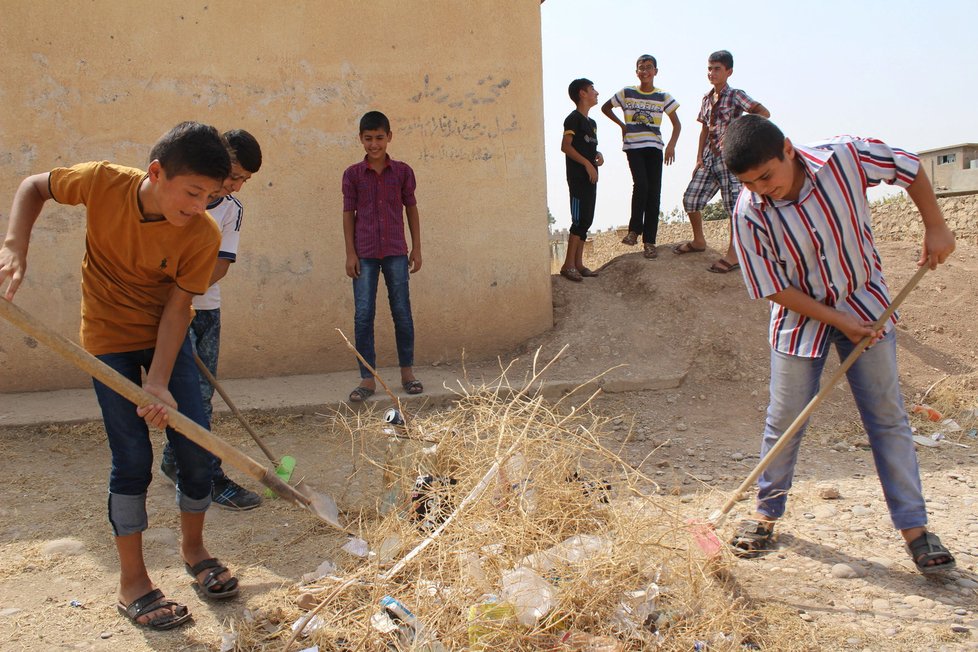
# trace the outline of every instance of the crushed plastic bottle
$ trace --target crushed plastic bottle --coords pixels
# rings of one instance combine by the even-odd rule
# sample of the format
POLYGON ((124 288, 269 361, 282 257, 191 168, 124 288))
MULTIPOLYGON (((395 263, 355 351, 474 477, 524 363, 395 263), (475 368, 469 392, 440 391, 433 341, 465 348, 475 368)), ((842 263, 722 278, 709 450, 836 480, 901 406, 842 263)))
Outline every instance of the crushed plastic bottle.
POLYGON ((520 565, 530 567, 537 571, 545 573, 555 569, 559 566, 574 565, 581 563, 596 556, 609 556, 613 548, 610 540, 602 536, 586 535, 575 535, 556 545, 546 550, 529 555, 521 560, 520 565))
POLYGON ((532 627, 552 610, 555 602, 555 594, 553 586, 533 570, 525 567, 520 567, 503 573, 501 578, 502 586, 501 598, 513 606, 518 621, 525 627, 532 627))

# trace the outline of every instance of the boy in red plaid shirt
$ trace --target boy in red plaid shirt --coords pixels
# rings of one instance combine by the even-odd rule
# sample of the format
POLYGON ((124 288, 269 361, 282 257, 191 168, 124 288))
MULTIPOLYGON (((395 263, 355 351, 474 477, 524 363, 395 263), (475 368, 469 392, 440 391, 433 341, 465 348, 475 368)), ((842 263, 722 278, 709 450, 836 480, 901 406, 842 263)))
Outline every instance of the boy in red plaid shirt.
MULTIPOLYGON (((708 79, 714 87, 702 99, 700 111, 697 120, 702 124, 697 153, 696 166, 683 198, 684 209, 688 213, 693 233, 693 239, 675 246, 672 252, 679 255, 705 251, 706 241, 704 236, 702 211, 719 189, 729 218, 732 214, 741 188, 739 180, 725 168, 721 152, 723 137, 731 121, 746 112, 760 115, 766 118, 770 117, 770 112, 762 105, 751 98, 742 90, 729 87, 727 80, 733 73, 733 58, 730 52, 722 50, 711 54, 708 59, 708 79)), ((725 254, 708 268, 712 273, 727 273, 739 267, 731 239, 725 254)))
MULTIPOLYGON (((386 151, 392 136, 389 119, 382 112, 370 111, 361 118, 359 137, 366 153, 365 159, 344 171, 342 186, 344 201, 343 223, 346 248, 346 273, 353 281, 355 312, 355 348, 371 367, 376 368, 374 340, 374 322, 379 274, 383 272, 393 319, 402 386, 409 395, 423 393, 423 386, 413 373, 414 331, 408 284, 409 274, 419 271, 422 265, 419 215, 415 195, 416 179, 410 166, 389 156, 386 151), (404 232, 405 212, 412 242, 409 253, 404 232)), ((349 395, 350 402, 362 402, 376 392, 375 379, 367 367, 360 362, 361 383, 349 395)))

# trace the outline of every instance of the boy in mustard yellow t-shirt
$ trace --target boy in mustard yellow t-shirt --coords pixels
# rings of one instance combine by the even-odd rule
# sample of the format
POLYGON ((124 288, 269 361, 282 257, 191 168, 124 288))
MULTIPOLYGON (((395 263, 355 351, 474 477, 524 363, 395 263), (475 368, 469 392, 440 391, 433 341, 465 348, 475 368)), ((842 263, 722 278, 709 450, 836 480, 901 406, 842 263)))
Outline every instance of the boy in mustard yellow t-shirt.
MULTIPOLYGON (((15 193, 6 237, 0 250, 0 285, 9 278, 4 298, 12 300, 24 276, 31 231, 46 201, 86 206, 86 250, 82 265, 81 343, 85 349, 159 399, 159 403, 139 408, 98 381, 94 381, 111 452, 108 512, 120 561, 119 611, 134 623, 153 629, 171 629, 191 620, 187 607, 166 599, 149 578, 142 553, 142 532, 147 528, 146 493, 152 477, 152 454, 148 425, 161 428, 168 424, 167 410, 175 407, 205 428, 210 427, 202 406, 198 375, 187 334, 193 296, 206 292, 218 252, 221 234, 204 207, 219 194, 231 167, 225 141, 213 127, 187 121, 171 129, 153 146, 147 171, 101 162, 85 163, 27 177, 15 193)), ((203 542, 204 515, 211 499, 212 455, 168 427, 167 436, 176 453, 180 469, 177 496, 181 512, 182 556, 202 595, 211 599, 231 598, 238 593, 237 581, 206 549, 203 542)))

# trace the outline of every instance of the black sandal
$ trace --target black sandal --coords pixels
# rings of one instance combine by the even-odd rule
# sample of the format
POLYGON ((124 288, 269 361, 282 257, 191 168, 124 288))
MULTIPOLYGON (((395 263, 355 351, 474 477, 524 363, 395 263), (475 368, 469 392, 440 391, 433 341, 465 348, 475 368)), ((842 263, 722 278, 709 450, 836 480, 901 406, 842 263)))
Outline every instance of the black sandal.
POLYGON ((375 390, 361 386, 357 386, 350 394, 348 399, 352 402, 363 402, 375 393, 375 390))
POLYGON ((180 626, 191 620, 192 616, 187 607, 171 600, 166 599, 162 591, 154 589, 126 606, 121 603, 117 604, 117 611, 137 626, 159 631, 169 630, 180 626), (151 619, 145 622, 140 622, 138 618, 167 607, 171 608, 171 613, 151 619))
POLYGON ((774 532, 774 524, 753 519, 744 519, 738 523, 738 527, 734 536, 729 542, 735 556, 746 559, 751 559, 773 550, 776 539, 774 532))
POLYGON ((195 578, 194 587, 204 598, 215 600, 223 600, 235 597, 239 593, 238 579, 233 577, 223 582, 217 578, 228 569, 215 558, 209 558, 202 561, 193 566, 185 563, 185 568, 190 575, 195 578), (197 580, 199 574, 210 568, 203 581, 197 580))
POLYGON ((941 542, 938 536, 926 530, 923 534, 905 546, 919 571, 924 574, 941 573, 956 568, 956 562, 950 552, 941 542), (927 563, 932 561, 937 563, 927 563))
POLYGON ((415 395, 423 393, 424 389, 420 380, 414 379, 415 380, 406 381, 402 383, 403 388, 407 393, 411 395, 415 395))

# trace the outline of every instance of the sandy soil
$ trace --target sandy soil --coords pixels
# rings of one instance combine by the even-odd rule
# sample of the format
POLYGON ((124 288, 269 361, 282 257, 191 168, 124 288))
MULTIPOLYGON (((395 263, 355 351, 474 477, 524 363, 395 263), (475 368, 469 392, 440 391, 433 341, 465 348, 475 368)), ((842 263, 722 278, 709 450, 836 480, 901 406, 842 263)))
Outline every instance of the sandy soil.
MULTIPOLYGON (((808 650, 978 650, 978 440, 974 436, 978 370, 974 285, 978 270, 978 222, 974 200, 944 204, 960 237, 958 250, 947 265, 925 277, 903 307, 899 338, 901 378, 908 404, 925 400, 961 425, 960 432, 913 415, 922 436, 942 431, 950 442, 918 450, 933 527, 958 556, 958 571, 940 580, 927 580, 914 570, 888 520, 865 440, 847 390, 839 387, 817 413, 804 445, 789 511, 781 526, 780 550, 759 560, 737 562, 730 570, 742 594, 808 629, 808 650), (826 485, 838 490, 838 499, 822 499, 826 485)), ((104 513, 108 453, 99 424, 0 429, 3 481, 0 515, 0 645, 4 650, 218 650, 231 618, 270 601, 332 554, 344 539, 338 534, 278 500, 244 514, 213 509, 207 522, 212 547, 243 579, 242 597, 226 605, 202 602, 192 590, 179 555, 177 515, 171 485, 157 480, 149 490, 150 528, 144 535, 151 575, 170 596, 191 606, 197 622, 172 634, 135 630, 115 612, 117 563, 104 513)), ((739 275, 711 275, 704 270, 725 243, 725 224, 710 224, 711 251, 679 257, 664 248, 658 260, 648 261, 607 234, 589 252, 591 266, 604 265, 600 277, 576 285, 554 276, 554 329, 513 352, 513 357, 541 348, 546 356, 571 343, 554 372, 583 380, 619 364, 649 366, 678 385, 664 390, 606 394, 595 402, 595 411, 610 418, 606 439, 659 482, 659 492, 686 502, 719 505, 756 463, 767 390, 766 304, 748 301, 739 275)), ((379 474, 366 460, 381 454, 323 415, 251 416, 258 430, 272 435, 275 448, 298 457, 301 471, 345 504, 370 504, 378 496, 379 474)), ((889 204, 878 210, 881 245, 890 286, 899 289, 914 272, 918 234, 906 209, 889 204)), ((224 418, 215 425, 216 433, 246 447, 250 441, 238 425, 224 418)), ((665 226, 659 242, 680 242, 686 234, 681 226, 665 226)), ((750 509, 745 500, 735 512, 750 509)))

